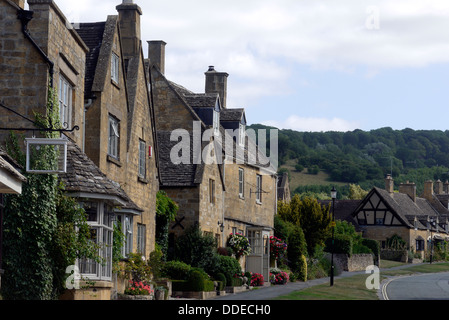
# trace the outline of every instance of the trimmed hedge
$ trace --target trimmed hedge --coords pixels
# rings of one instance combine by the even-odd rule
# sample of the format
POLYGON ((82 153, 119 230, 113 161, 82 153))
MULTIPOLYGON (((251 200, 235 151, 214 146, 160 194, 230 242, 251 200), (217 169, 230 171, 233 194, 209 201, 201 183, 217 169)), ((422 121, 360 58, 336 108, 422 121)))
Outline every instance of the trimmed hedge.
POLYGON ((189 273, 188 280, 178 280, 172 281, 172 291, 191 291, 195 292, 208 291, 214 291, 215 289, 214 282, 210 280, 205 278, 204 274, 201 270, 195 269, 189 273))
POLYGON ((162 269, 162 274, 166 277, 173 280, 188 280, 189 275, 192 269, 193 268, 189 265, 183 262, 179 261, 169 261, 164 264, 164 265, 162 269))

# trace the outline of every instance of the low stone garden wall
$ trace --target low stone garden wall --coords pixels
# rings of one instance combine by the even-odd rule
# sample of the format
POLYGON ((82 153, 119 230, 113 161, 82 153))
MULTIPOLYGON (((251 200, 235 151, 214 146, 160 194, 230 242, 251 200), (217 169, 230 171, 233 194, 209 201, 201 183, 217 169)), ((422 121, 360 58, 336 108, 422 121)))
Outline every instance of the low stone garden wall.
POLYGON ((350 256, 346 254, 334 254, 334 263, 338 267, 340 271, 346 271, 350 272, 357 271, 365 271, 367 267, 375 264, 374 261, 373 255, 369 254, 354 254, 350 256))

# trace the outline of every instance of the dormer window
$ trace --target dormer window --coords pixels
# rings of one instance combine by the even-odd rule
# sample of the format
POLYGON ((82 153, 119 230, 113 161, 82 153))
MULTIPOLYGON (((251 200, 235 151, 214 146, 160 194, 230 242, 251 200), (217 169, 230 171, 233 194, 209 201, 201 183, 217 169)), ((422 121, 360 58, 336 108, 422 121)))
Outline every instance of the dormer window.
POLYGON ((243 147, 245 144, 245 125, 240 123, 239 126, 239 145, 243 147))
POLYGON ((214 133, 215 135, 219 135, 220 116, 220 113, 215 110, 213 112, 213 123, 214 133))

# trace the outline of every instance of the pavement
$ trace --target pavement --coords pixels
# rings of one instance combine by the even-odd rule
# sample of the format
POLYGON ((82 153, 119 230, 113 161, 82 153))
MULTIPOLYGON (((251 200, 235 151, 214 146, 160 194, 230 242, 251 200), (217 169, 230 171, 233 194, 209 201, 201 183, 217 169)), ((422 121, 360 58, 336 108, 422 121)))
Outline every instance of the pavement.
MULTIPOLYGON (((284 285, 279 285, 259 287, 256 289, 248 290, 240 293, 230 294, 212 299, 215 300, 270 300, 290 293, 326 283, 330 283, 330 278, 328 277, 305 281, 304 283, 299 281, 295 282, 289 282, 284 285)), ((365 271, 356 271, 354 272, 343 272, 339 275, 334 277, 335 280, 341 278, 350 277, 355 275, 366 274, 369 276, 365 271)), ((386 269, 380 269, 380 273, 383 270, 390 270, 401 269, 419 265, 421 264, 408 264, 400 266, 386 269)), ((382 284, 381 287, 378 291, 379 298, 382 299, 381 288, 382 290, 382 284)))

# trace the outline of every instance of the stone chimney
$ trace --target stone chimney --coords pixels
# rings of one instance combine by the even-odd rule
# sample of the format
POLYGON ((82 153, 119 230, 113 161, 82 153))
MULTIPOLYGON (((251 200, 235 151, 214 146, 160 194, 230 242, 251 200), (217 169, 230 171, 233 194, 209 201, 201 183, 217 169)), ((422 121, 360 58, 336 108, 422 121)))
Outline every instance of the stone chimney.
POLYGON ((416 202, 416 185, 415 183, 411 183, 407 181, 406 183, 400 184, 399 188, 399 192, 405 194, 409 195, 409 197, 414 201, 412 202, 416 202))
POLYGON ((436 188, 435 193, 438 194, 443 194, 443 182, 440 180, 439 179, 436 183, 436 188))
POLYGON ((119 14, 120 33, 122 38, 124 58, 129 58, 139 54, 140 50, 141 43, 141 24, 140 17, 142 14, 142 10, 138 5, 133 3, 133 0, 123 0, 122 4, 118 5, 116 8, 119 14))
POLYGON ((148 55, 150 63, 150 67, 155 66, 159 69, 162 74, 165 74, 165 49, 166 43, 163 41, 158 40, 160 41, 148 41, 148 55))
POLYGON ((387 175, 385 179, 385 190, 391 194, 395 193, 394 192, 394 181, 391 176, 392 175, 387 175))
POLYGON ((424 188, 423 197, 428 200, 431 201, 433 200, 433 192, 434 194, 433 185, 433 181, 429 180, 424 182, 424 188))
POLYGON ((444 184, 444 192, 445 194, 449 194, 449 182, 447 179, 446 182, 444 184))
POLYGON ((205 74, 206 78, 205 93, 218 93, 220 97, 221 104, 223 108, 226 108, 227 92, 227 79, 230 74, 223 72, 217 72, 214 68, 214 66, 209 66, 208 70, 205 74))

